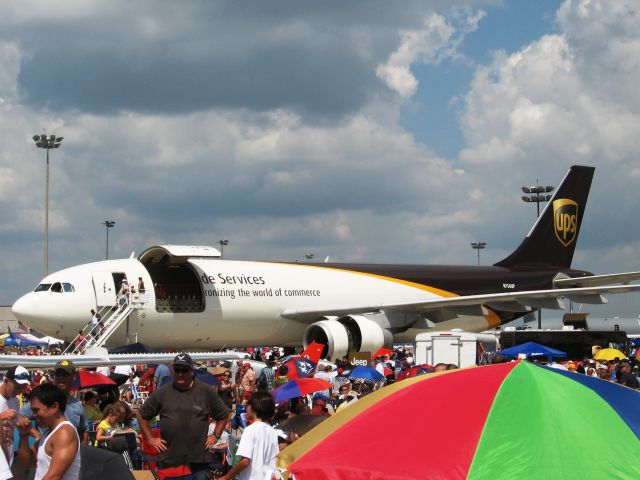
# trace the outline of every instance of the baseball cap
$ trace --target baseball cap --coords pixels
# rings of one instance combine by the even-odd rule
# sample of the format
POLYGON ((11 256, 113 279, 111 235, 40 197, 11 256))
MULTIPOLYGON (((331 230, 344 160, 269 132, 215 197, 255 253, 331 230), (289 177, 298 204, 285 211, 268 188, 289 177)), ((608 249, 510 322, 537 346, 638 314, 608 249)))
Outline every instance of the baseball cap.
POLYGON ((15 366, 17 367, 12 367, 8 370, 6 374, 6 378, 13 380, 17 383, 22 385, 26 385, 31 384, 31 378, 29 373, 24 367, 20 366, 15 366))
POLYGON ((192 359, 189 354, 185 353, 180 353, 174 358, 173 365, 176 366, 186 366, 193 369, 194 363, 192 359))
POLYGON ((61 360, 56 364, 55 369, 56 373, 57 371, 61 370, 68 374, 73 374, 77 371, 75 366, 71 361, 67 360, 61 360))

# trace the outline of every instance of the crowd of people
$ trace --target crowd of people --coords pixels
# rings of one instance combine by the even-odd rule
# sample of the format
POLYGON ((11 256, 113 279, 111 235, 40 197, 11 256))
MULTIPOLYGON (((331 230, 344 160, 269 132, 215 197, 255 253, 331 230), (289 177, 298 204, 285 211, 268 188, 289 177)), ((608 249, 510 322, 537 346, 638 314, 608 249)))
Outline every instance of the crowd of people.
POLYGON ((61 355, 63 344, 51 344, 53 345, 39 346, 0 346, 0 355, 26 355, 30 356, 53 355, 61 355))
MULTIPOLYGON (((412 349, 401 348, 380 352, 368 365, 380 375, 374 381, 350 376, 353 367, 347 357, 331 362, 301 355, 286 357, 283 348, 246 349, 253 358, 249 361, 195 363, 187 353, 178 353, 171 364, 100 367, 96 371, 118 381, 118 386, 73 389, 77 370, 71 361, 59 361, 52 372, 38 371, 31 373, 21 366, 9 368, 0 387, 0 480, 11 478, 23 479, 31 468, 36 470, 36 478, 79 478, 81 444, 122 454, 133 468, 149 467, 156 469, 161 478, 201 480, 211 478, 262 478, 275 471, 275 457, 280 450, 295 441, 313 425, 332 415, 336 415, 383 385, 402 380, 415 367, 412 349), (326 381, 324 389, 276 403, 274 390, 303 377, 312 377, 326 381), (214 378, 213 382, 196 380, 202 375, 214 378), (296 371, 295 362, 303 362, 305 368, 296 371)), ((596 361, 590 358, 548 365, 639 389, 639 361, 631 355, 631 360, 596 361)), ((441 363, 433 366, 422 366, 421 374, 456 369, 458 365, 441 363)), ((491 358, 491 363, 511 361, 498 353, 491 358)))

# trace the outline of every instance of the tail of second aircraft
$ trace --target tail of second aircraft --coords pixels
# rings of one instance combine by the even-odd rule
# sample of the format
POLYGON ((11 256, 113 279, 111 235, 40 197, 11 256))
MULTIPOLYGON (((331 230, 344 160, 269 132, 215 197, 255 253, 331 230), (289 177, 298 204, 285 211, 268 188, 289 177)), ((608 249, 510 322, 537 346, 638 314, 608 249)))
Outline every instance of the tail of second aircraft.
POLYGON ((494 265, 507 268, 552 266, 570 268, 595 168, 583 166, 572 166, 553 196, 531 230, 516 250, 510 255, 494 265))

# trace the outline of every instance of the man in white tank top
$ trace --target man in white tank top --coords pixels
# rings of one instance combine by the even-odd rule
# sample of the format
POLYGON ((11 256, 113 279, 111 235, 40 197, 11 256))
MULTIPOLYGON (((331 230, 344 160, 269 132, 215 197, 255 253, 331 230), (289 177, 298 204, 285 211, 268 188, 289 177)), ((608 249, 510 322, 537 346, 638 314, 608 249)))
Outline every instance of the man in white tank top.
POLYGON ((29 468, 36 466, 35 480, 48 480, 52 479, 71 480, 78 480, 80 472, 80 441, 76 428, 65 418, 64 413, 66 406, 66 394, 54 385, 46 384, 39 386, 32 391, 30 400, 33 417, 40 427, 46 430, 41 436, 39 431, 31 426, 29 419, 21 417, 18 423, 20 438, 18 457, 24 468, 29 468), (28 442, 29 435, 36 439, 34 446, 29 447, 28 442))

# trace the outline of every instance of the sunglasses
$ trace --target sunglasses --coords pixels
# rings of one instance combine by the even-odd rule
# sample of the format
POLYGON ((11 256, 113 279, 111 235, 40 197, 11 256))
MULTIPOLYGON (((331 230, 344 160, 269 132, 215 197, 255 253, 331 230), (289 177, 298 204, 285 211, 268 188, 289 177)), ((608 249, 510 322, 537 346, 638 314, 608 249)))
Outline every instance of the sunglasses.
POLYGON ((174 368, 174 372, 177 374, 185 374, 191 372, 191 369, 187 368, 174 368))
POLYGON ((14 376, 14 380, 29 380, 30 382, 31 378, 30 375, 27 373, 22 373, 14 376))

